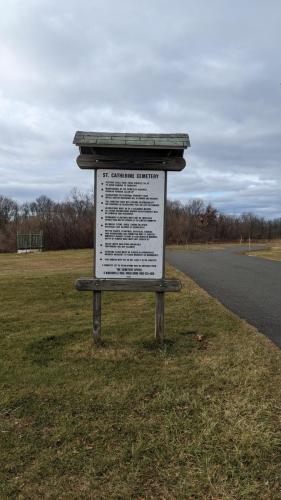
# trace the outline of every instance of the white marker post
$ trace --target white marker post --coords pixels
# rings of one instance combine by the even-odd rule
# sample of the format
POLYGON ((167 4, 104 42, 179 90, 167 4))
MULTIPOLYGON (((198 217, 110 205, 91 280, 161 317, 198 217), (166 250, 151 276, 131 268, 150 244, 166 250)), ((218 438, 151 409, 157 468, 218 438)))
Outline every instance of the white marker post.
POLYGON ((186 166, 183 157, 183 150, 190 145, 188 134, 118 134, 77 132, 73 143, 79 146, 80 154, 77 159, 78 166, 83 169, 95 169, 95 240, 94 277, 77 279, 76 288, 80 291, 94 291, 94 301, 93 336, 96 344, 101 344, 101 291, 154 291, 156 295, 155 322, 155 338, 161 345, 164 340, 164 292, 181 290, 181 283, 177 280, 165 280, 165 219, 167 171, 180 171, 186 166))

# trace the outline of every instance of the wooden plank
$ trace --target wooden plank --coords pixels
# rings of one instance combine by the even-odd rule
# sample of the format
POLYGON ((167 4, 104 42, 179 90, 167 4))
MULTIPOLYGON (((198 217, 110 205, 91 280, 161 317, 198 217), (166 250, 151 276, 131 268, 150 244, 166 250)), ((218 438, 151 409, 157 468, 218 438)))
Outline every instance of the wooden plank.
POLYGON ((101 345, 101 291, 95 291, 93 295, 93 338, 96 345, 101 345))
POLYGON ((180 281, 176 279, 144 280, 140 279, 109 279, 87 278, 81 278, 76 281, 75 286, 78 291, 124 291, 157 292, 176 292, 180 291, 182 286, 180 281))
POLYGON ((84 145, 93 145, 93 144, 102 146, 103 144, 109 147, 119 145, 119 147, 126 147, 145 148, 150 147, 154 148, 161 147, 170 149, 177 148, 185 149, 190 146, 190 143, 188 134, 150 134, 128 133, 110 133, 88 132, 78 131, 75 135, 73 143, 79 146, 84 145))
POLYGON ((100 155, 95 153, 91 154, 82 154, 77 158, 77 162, 85 162, 85 163, 93 166, 97 163, 110 163, 114 164, 119 163, 129 164, 133 166, 135 164, 139 164, 141 165, 147 163, 155 164, 157 168, 157 164, 170 163, 178 161, 181 165, 183 159, 182 156, 174 157, 162 156, 146 156, 130 155, 100 155))
POLYGON ((157 342, 161 345, 164 343, 164 293, 162 292, 156 292, 155 297, 155 338, 157 342))
POLYGON ((181 159, 183 156, 183 149, 139 149, 113 148, 90 146, 80 146, 80 154, 88 156, 96 160, 101 160, 105 161, 114 160, 125 160, 136 161, 145 160, 143 161, 152 160, 165 161, 173 159, 181 159))
POLYGON ((111 168, 145 170, 155 170, 176 171, 180 171, 184 169, 186 162, 184 158, 166 158, 160 161, 153 159, 144 160, 140 161, 121 160, 120 159, 115 161, 111 159, 107 161, 97 159, 92 155, 88 155, 82 154, 77 157, 77 163, 80 169, 92 169, 111 168))
POLYGON ((120 141, 114 139, 110 140, 106 140, 102 141, 96 140, 86 141, 88 140, 79 141, 78 146, 86 146, 105 147, 109 148, 113 147, 114 148, 118 147, 126 149, 136 149, 134 150, 141 149, 180 149, 184 150, 188 147, 184 141, 175 143, 169 142, 158 143, 154 141, 147 141, 147 143, 144 141, 127 141, 129 140, 120 141))
POLYGON ((182 148, 175 149, 155 148, 131 148, 113 147, 109 148, 104 146, 99 147, 95 145, 89 146, 83 146, 83 145, 79 147, 81 154, 89 155, 95 157, 95 159, 102 159, 106 160, 111 159, 124 159, 128 160, 153 159, 162 159, 182 158, 184 152, 182 148))
POLYGON ((129 146, 134 147, 134 146, 138 147, 142 147, 145 146, 145 147, 149 146, 153 147, 155 144, 155 140, 151 139, 143 139, 143 141, 137 138, 136 139, 128 138, 130 139, 125 139, 125 146, 129 146))
POLYGON ((150 139, 153 138, 164 138, 162 139, 169 138, 175 138, 175 139, 179 138, 186 139, 189 135, 185 133, 136 133, 126 132, 122 133, 108 132, 93 132, 77 131, 75 135, 75 142, 86 137, 95 139, 96 138, 100 138, 104 137, 106 138, 110 137, 115 138, 115 137, 128 138, 138 138, 142 140, 146 138, 150 139))

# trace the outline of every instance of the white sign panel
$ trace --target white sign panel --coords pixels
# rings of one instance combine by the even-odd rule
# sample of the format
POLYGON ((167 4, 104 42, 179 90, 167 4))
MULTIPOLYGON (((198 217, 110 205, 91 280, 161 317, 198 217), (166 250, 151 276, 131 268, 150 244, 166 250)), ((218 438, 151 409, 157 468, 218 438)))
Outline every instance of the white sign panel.
POLYGON ((163 171, 154 171, 101 169, 97 171, 96 202, 96 238, 95 261, 95 274, 97 278, 123 278, 146 279, 159 279, 163 277, 163 250, 165 175, 163 171))

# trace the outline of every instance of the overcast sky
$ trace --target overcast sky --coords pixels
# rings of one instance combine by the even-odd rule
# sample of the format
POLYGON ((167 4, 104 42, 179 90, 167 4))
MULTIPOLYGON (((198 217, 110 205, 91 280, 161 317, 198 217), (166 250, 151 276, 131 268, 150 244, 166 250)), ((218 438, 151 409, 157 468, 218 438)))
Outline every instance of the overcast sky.
POLYGON ((192 147, 187 154, 187 167, 183 172, 168 175, 168 198, 186 201, 196 197, 212 203, 225 213, 254 212, 267 218, 281 216, 281 57, 281 0, 237 0, 233 2, 226 0, 168 0, 55 0, 0 0, 0 193, 20 201, 31 200, 43 193, 56 200, 62 200, 75 185, 84 192, 92 188, 93 172, 78 169, 75 160, 78 153, 72 142, 76 129, 87 131, 189 133, 192 147))

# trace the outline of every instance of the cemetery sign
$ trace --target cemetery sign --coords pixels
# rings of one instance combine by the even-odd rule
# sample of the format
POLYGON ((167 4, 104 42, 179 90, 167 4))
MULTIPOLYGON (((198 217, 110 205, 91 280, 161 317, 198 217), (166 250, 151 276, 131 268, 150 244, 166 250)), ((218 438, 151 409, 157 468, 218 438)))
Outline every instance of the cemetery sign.
POLYGON ((95 273, 97 278, 134 278, 159 279, 163 277, 164 216, 165 190, 165 174, 162 170, 156 173, 149 171, 103 169, 97 171, 97 179, 96 218, 98 222, 95 238, 95 273))
POLYGON ((77 290, 94 292, 94 340, 98 345, 101 341, 101 292, 107 290, 155 291, 156 295, 155 335, 158 342, 162 343, 164 338, 164 291, 179 291, 181 287, 179 280, 165 280, 165 219, 167 171, 181 171, 185 166, 183 152, 186 147, 190 146, 188 134, 127 134, 84 132, 77 132, 73 142, 79 147, 80 153, 77 159, 78 166, 82 169, 93 169, 95 173, 95 218, 94 241, 95 253, 93 278, 80 278, 76 283, 77 290))

